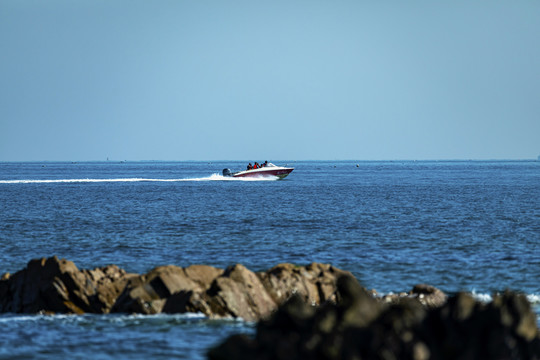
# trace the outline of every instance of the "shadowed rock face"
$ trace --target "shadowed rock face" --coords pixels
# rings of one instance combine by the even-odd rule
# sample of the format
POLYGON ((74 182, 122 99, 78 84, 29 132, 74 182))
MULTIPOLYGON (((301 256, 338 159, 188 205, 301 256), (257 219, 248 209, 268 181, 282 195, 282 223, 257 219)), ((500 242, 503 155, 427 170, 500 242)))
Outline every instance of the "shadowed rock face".
POLYGON ((211 350, 208 355, 211 360, 238 359, 446 359, 540 359, 540 337, 536 323, 536 317, 524 296, 509 292, 496 296, 490 304, 476 302, 469 294, 461 293, 451 297, 440 306, 425 304, 418 299, 420 293, 436 294, 430 301, 441 295, 437 291, 422 286, 413 291, 414 296, 404 297, 391 303, 376 300, 361 287, 356 280, 350 277, 342 277, 337 284, 337 303, 327 303, 317 308, 309 305, 299 296, 293 296, 281 306, 270 318, 259 322, 255 339, 241 334, 232 336, 219 346, 211 350))

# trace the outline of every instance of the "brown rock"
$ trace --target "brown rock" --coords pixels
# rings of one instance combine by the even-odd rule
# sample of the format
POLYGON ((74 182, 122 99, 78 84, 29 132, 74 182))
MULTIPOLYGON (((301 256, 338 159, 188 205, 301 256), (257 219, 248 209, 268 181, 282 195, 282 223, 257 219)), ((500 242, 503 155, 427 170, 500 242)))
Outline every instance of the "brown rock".
POLYGON ((392 293, 380 296, 374 291, 372 291, 372 295, 381 302, 389 305, 394 304, 398 304, 402 301, 408 301, 408 299, 414 299, 427 308, 437 308, 443 306, 447 300, 447 295, 436 287, 424 284, 417 284, 409 293, 403 292, 396 294, 392 293))
POLYGON ((204 295, 204 299, 208 306, 198 309, 209 316, 226 316, 239 317, 248 321, 252 321, 269 316, 277 307, 277 305, 266 291, 257 275, 242 265, 238 264, 231 267, 227 268, 223 275, 215 279, 211 286, 204 295), (208 309, 212 313, 207 313, 208 309))
POLYGON ((210 286, 214 279, 223 274, 223 270, 204 265, 193 265, 183 269, 187 276, 200 286, 198 289, 186 290, 182 290, 175 293, 168 298, 162 310, 163 312, 172 313, 201 312, 205 314, 211 314, 212 312, 203 297, 205 292, 210 286))
POLYGON ((410 295, 417 297, 421 304, 429 308, 434 308, 443 306, 446 303, 447 297, 442 291, 433 286, 424 284, 418 284, 411 290, 410 295))
POLYGON ((267 317, 276 310, 278 305, 283 303, 293 296, 299 297, 302 301, 311 305, 318 305, 330 300, 335 302, 336 296, 336 287, 338 276, 345 275, 353 276, 349 273, 325 264, 313 263, 307 266, 296 266, 292 264, 280 264, 267 271, 255 274, 242 265, 237 265, 230 267, 219 277, 215 279, 209 289, 203 293, 194 290, 173 295, 166 304, 165 310, 175 312, 198 311, 212 317, 222 317, 226 316, 239 317, 249 321, 263 319, 267 317))
POLYGON ((97 313, 105 313, 109 311, 118 295, 125 284, 126 272, 115 266, 111 266, 90 271, 80 271, 73 262, 55 257, 32 260, 28 263, 27 267, 2 282, 0 286, 0 311, 5 312, 30 313, 45 312, 76 313, 90 312, 97 313))
POLYGON ((211 266, 203 265, 192 265, 184 269, 186 276, 199 285, 201 289, 206 289, 210 286, 214 279, 223 274, 224 270, 216 268, 211 266))
MULTIPOLYGON (((195 265, 185 268, 170 265, 158 267, 143 275, 129 274, 114 265, 88 270, 79 270, 73 262, 55 258, 31 260, 26 268, 10 276, 3 276, 0 282, 0 312, 24 312, 97 313, 120 312, 150 314, 165 312, 175 313, 190 312, 201 312, 211 317, 240 317, 250 321, 268 317, 281 304, 295 294, 309 305, 317 305, 336 300, 337 278, 344 274, 353 276, 349 273, 335 268, 330 265, 314 263, 307 266, 297 266, 290 264, 281 264, 267 271, 256 274, 241 265, 230 266, 226 271, 203 265, 195 265)), ((327 317, 325 324, 330 324, 327 317)))
POLYGON ((350 273, 336 268, 330 265, 317 263, 313 263, 307 266, 296 266, 292 264, 280 264, 272 268, 265 272, 257 273, 262 283, 276 304, 282 304, 294 294, 298 295, 305 301, 310 304, 317 305, 329 300, 335 301, 335 295, 337 278, 342 275, 353 275, 350 273))
POLYGON ((83 272, 90 280, 94 285, 95 290, 91 297, 90 301, 93 303, 93 312, 98 313, 108 313, 112 308, 120 294, 121 294, 130 278, 137 276, 136 274, 128 274, 122 269, 115 265, 110 265, 92 270, 83 270, 83 272))
MULTIPOLYGON (((201 292, 207 289, 212 279, 220 275, 224 271, 209 266, 199 265, 191 266, 185 269, 177 266, 169 265, 155 268, 148 273, 131 279, 128 283, 123 292, 118 298, 113 308, 113 312, 121 312, 150 314, 161 313, 168 300, 173 294, 181 292, 201 292)), ((168 311, 176 309, 172 304, 168 304, 168 311)), ((175 296, 172 301, 179 298, 175 296)))

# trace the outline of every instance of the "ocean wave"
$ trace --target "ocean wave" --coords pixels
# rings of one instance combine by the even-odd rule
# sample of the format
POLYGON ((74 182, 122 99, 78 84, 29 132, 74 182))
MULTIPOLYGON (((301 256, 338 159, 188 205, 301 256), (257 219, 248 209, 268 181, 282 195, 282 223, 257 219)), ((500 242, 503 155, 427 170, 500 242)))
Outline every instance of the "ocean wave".
POLYGON ((474 289, 471 293, 472 297, 478 301, 485 303, 491 302, 493 298, 491 294, 481 293, 477 293, 474 289))
POLYGON ((31 179, 9 180, 0 180, 0 184, 43 184, 66 183, 105 183, 109 182, 113 183, 132 182, 187 182, 210 181, 274 181, 279 179, 273 176, 271 177, 267 176, 255 177, 225 177, 216 173, 207 177, 193 178, 167 179, 137 178, 121 178, 99 179, 31 179))
MULTIPOLYGON (((493 300, 493 296, 491 294, 481 293, 477 293, 474 289, 471 293, 472 296, 477 300, 485 303, 490 302, 493 300)), ((537 306, 535 305, 540 305, 540 294, 525 294, 525 295, 527 299, 532 305, 537 306)))
POLYGON ((71 314, 21 314, 7 313, 0 315, 0 323, 13 322, 26 322, 49 321, 58 321, 81 322, 87 321, 91 319, 98 319, 107 321, 112 323, 125 322, 149 321, 188 320, 208 320, 209 318, 205 315, 201 313, 166 314, 156 314, 152 315, 136 314, 85 314, 81 315, 71 314))
MULTIPOLYGON (((484 293, 480 293, 473 289, 470 293, 473 298, 478 301, 484 303, 488 303, 492 301, 493 300, 493 296, 492 294, 484 293)), ((536 294, 532 293, 534 294, 525 294, 526 297, 529 302, 534 306, 540 305, 540 294, 536 294)), ((381 298, 387 295, 393 295, 396 293, 392 292, 387 292, 389 293, 378 293, 377 296, 381 298)))
POLYGON ((527 295, 527 299, 530 300, 528 301, 534 305, 540 305, 540 295, 538 294, 530 294, 532 295, 527 295))

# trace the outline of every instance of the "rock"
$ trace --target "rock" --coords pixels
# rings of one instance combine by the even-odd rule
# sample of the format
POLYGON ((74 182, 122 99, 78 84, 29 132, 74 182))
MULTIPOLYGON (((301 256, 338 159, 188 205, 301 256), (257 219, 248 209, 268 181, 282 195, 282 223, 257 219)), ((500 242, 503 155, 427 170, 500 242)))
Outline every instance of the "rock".
POLYGON ((337 286, 338 302, 337 308, 340 314, 340 322, 346 326, 355 326, 362 327, 369 323, 381 313, 382 305, 374 299, 368 291, 360 285, 354 277, 350 276, 342 276, 338 279, 337 286))
POLYGON ((447 297, 442 291, 433 286, 424 284, 418 284, 411 290, 410 295, 417 298, 421 304, 429 308, 435 308, 443 306, 446 303, 447 297))
POLYGON ((218 360, 235 359, 249 359, 272 360, 258 353, 254 343, 247 335, 240 334, 230 336, 227 341, 223 343, 219 346, 211 349, 210 350, 208 355, 210 359, 218 360))
POLYGON ((351 272, 347 272, 326 264, 313 263, 307 266, 298 266, 291 264, 280 264, 264 272, 258 274, 262 283, 274 301, 279 304, 283 303, 294 294, 299 295, 302 299, 308 303, 318 305, 329 300, 336 300, 333 298, 336 288, 336 281, 339 276, 346 275, 352 276, 351 272))
POLYGON ((209 306, 203 298, 204 292, 195 292, 191 290, 186 291, 182 290, 170 296, 165 303, 163 307, 162 312, 171 314, 178 313, 195 313, 199 312, 205 314, 212 314, 212 311, 209 306))
POLYGON ((530 304, 525 296, 521 294, 516 294, 506 290, 502 295, 495 296, 492 303, 491 303, 494 308, 499 311, 500 321, 506 326, 512 329, 515 329, 517 335, 529 341, 533 339, 537 334, 536 317, 535 313, 531 311, 530 304))
MULTIPOLYGON (((166 304, 168 299, 174 294, 181 292, 197 291, 200 292, 206 290, 213 279, 221 274, 224 270, 202 265, 194 265, 184 269, 177 266, 169 265, 155 268, 146 274, 135 277, 130 280, 122 293, 118 298, 112 310, 114 312, 125 312, 130 313, 153 314, 160 313, 166 304)), ((169 312, 173 305, 168 304, 169 312)))
POLYGON ((345 274, 353 276, 349 273, 325 264, 314 263, 307 266, 297 266, 290 264, 280 264, 265 272, 254 273, 240 264, 227 268, 223 274, 214 279, 209 288, 204 291, 194 289, 181 291, 172 295, 167 301, 163 308, 164 312, 200 312, 210 317, 239 317, 249 321, 253 321, 266 318, 277 309, 278 305, 295 295, 307 303, 315 305, 336 299, 336 285, 338 277, 345 274))
POLYGON ((209 359, 368 359, 540 359, 540 337, 536 322, 536 317, 525 297, 511 292, 496 296, 492 303, 485 304, 478 302, 468 294, 460 293, 445 299, 444 304, 438 290, 428 286, 415 287, 409 296, 402 296, 397 302, 389 304, 376 300, 351 277, 343 277, 338 280, 337 303, 328 302, 319 307, 308 306, 301 295, 294 295, 268 319, 259 322, 255 337, 236 336, 209 351, 209 359), (417 298, 423 293, 428 300, 432 294, 436 297, 423 302, 417 298))
POLYGON ((379 296, 376 291, 372 291, 373 296, 380 299, 380 301, 386 304, 398 304, 405 299, 414 299, 427 308, 435 308, 443 306, 447 300, 447 295, 439 289, 433 286, 424 284, 419 284, 414 286, 410 293, 402 292, 398 294, 391 293, 383 296, 379 296))
POLYGON ((213 280, 224 273, 223 269, 213 268, 215 267, 204 265, 191 265, 191 266, 184 268, 187 277, 199 285, 201 289, 207 289, 213 281, 213 280))
POLYGON ((540 337, 536 322, 536 316, 526 298, 522 295, 507 291, 501 295, 495 295, 492 303, 484 304, 475 301, 470 294, 461 293, 449 298, 447 304, 440 308, 430 312, 426 322, 429 326, 430 331, 432 352, 445 359, 456 358, 525 359, 540 359, 540 337))
POLYGON ((243 266, 238 264, 231 267, 227 268, 223 275, 215 279, 210 287, 203 296, 207 306, 200 307, 199 310, 209 316, 225 317, 229 316, 242 318, 248 321, 254 321, 269 316, 277 307, 277 305, 265 289, 257 275, 243 266))
MULTIPOLYGON (((313 263, 306 266, 299 266, 291 264, 280 264, 266 271, 255 273, 239 264, 223 270, 204 265, 194 265, 184 268, 172 265, 156 267, 144 275, 130 274, 114 265, 88 270, 79 270, 73 262, 53 257, 29 261, 26 268, 12 275, 6 272, 0 280, 0 312, 51 313, 103 313, 116 312, 150 314, 164 312, 171 313, 200 312, 210 317, 236 317, 251 321, 267 318, 281 305, 293 296, 312 306, 320 306, 329 303, 353 301, 350 306, 337 308, 337 313, 325 313, 323 328, 333 321, 337 315, 345 325, 350 320, 359 327, 358 319, 369 322, 380 310, 373 294, 362 288, 350 273, 326 264, 313 263), (337 283, 339 278, 343 278, 340 292, 337 283)), ((439 289, 426 285, 418 285, 406 296, 385 296, 382 302, 399 303, 403 297, 413 298, 428 307, 443 306, 446 297, 439 289)), ((524 332, 529 328, 524 325, 524 332)))
POLYGON ((86 278, 92 283, 95 290, 91 296, 94 304, 94 308, 92 312, 97 313, 106 313, 110 312, 118 297, 121 294, 130 278, 136 277, 136 274, 128 274, 123 270, 114 265, 109 265, 104 267, 91 270, 84 270, 82 271, 86 278))
POLYGON ((164 312, 174 313, 191 312, 201 312, 210 317, 239 317, 251 321, 267 317, 282 303, 295 294, 301 297, 303 301, 316 305, 336 299, 336 283, 339 276, 350 273, 335 268, 329 265, 313 263, 307 266, 296 266, 289 264, 281 264, 265 272, 254 273, 242 265, 235 265, 224 270, 204 265, 195 265, 184 268, 172 265, 157 267, 143 275, 129 274, 115 265, 89 270, 79 270, 73 262, 54 257, 29 261, 26 268, 12 275, 4 274, 0 280, 0 312, 47 313, 100 313, 119 312, 149 314, 164 312))
POLYGON ((27 268, 0 282, 0 312, 33 313, 41 312, 76 313, 107 313, 113 305, 116 298, 124 286, 128 276, 125 272, 114 265, 89 271, 80 271, 73 262, 64 259, 60 260, 56 257, 32 260, 28 263, 27 268))

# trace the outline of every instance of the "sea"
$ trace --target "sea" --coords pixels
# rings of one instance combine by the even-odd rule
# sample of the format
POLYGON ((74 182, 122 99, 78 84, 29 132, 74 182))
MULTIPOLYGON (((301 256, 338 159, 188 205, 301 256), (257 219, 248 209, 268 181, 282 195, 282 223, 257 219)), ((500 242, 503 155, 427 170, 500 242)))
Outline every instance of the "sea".
MULTIPOLYGON (((525 294, 540 317, 540 161, 280 161, 267 159, 275 164, 295 167, 294 171, 284 180, 226 178, 221 175, 224 168, 243 170, 250 161, 167 162, 159 161, 47 162, 0 162, 0 273, 22 270, 31 259, 54 256, 71 260, 82 270, 115 264, 129 272, 144 273, 157 266, 171 264, 185 267, 194 264, 206 264, 221 268, 240 263, 254 271, 263 271, 283 262, 304 265, 314 262, 328 263, 353 273, 366 288, 375 289, 381 294, 409 291, 416 283, 432 284, 450 295, 459 291, 471 292, 479 301, 489 301, 494 294, 509 289, 525 294)), ((160 315, 111 314, 105 315, 45 315, 0 313, 0 359, 88 359, 205 359, 207 350, 234 333, 254 334, 256 324, 237 319, 209 319, 200 314, 160 315)))

